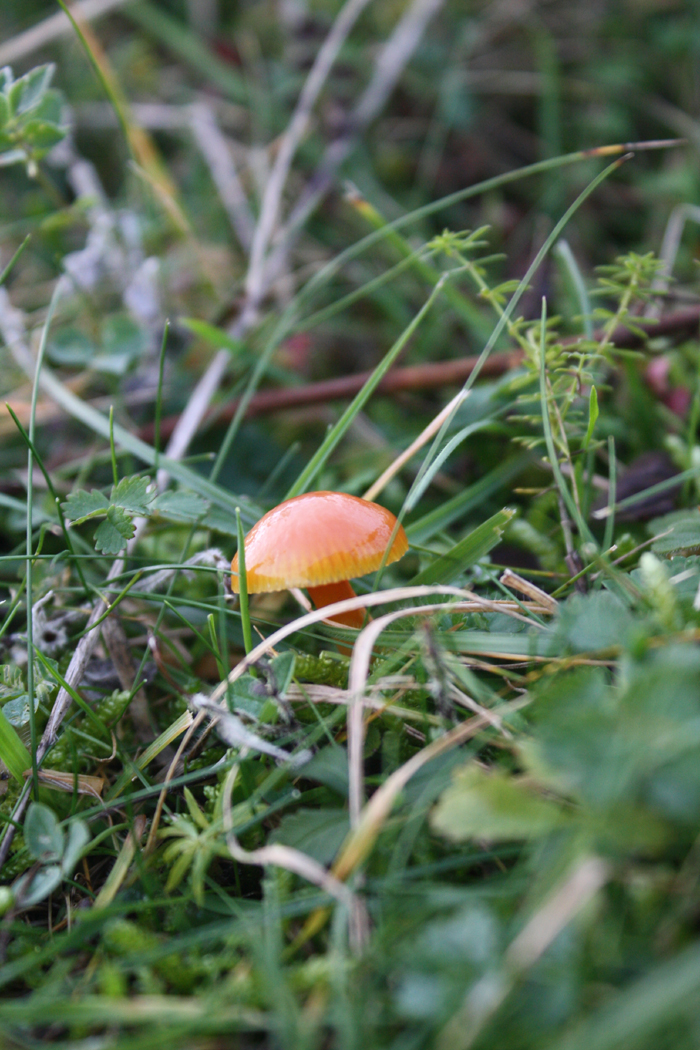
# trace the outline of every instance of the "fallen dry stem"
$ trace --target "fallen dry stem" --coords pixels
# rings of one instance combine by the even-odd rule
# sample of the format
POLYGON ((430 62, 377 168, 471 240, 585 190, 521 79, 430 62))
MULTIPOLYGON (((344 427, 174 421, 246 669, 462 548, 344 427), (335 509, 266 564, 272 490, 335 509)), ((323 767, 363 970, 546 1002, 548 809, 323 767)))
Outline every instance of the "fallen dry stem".
POLYGON ((232 793, 240 767, 236 765, 229 770, 223 786, 223 821, 228 849, 235 860, 241 863, 264 866, 275 865, 297 874, 326 892, 348 910, 351 946, 355 953, 359 953, 366 943, 369 930, 369 920, 362 900, 343 882, 338 879, 315 860, 297 849, 281 844, 271 844, 250 852, 242 848, 233 831, 232 793))

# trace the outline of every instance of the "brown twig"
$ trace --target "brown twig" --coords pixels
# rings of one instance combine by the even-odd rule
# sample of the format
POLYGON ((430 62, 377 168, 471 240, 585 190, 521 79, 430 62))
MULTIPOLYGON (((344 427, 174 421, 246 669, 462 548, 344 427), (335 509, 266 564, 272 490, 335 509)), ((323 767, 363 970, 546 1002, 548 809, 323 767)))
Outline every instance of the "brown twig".
MULTIPOLYGON (((356 395, 372 373, 364 372, 294 387, 259 391, 250 400, 246 414, 249 417, 336 400, 350 399, 356 395)), ((478 358, 474 355, 450 360, 392 369, 378 386, 377 393, 384 394, 415 390, 424 391, 463 383, 471 374, 478 358)), ((654 324, 639 319, 640 326, 646 326, 651 337, 696 333, 700 324, 700 305, 668 313, 654 324)), ((522 361, 522 353, 516 350, 492 354, 487 360, 480 374, 493 377, 504 374, 522 361)), ((613 333, 611 341, 620 349, 633 349, 643 345, 642 336, 622 326, 613 333)), ((210 409, 204 419, 229 422, 235 413, 239 403, 237 398, 224 405, 210 409)), ((167 437, 173 432, 178 416, 170 416, 161 421, 161 434, 167 437)), ((149 423, 139 430, 139 438, 149 442, 153 440, 153 424, 149 423)), ((577 341, 576 337, 565 341, 571 344, 577 341)))
MULTIPOLYGON (((258 391, 250 400, 246 414, 247 417, 270 413, 281 410, 353 398, 373 373, 368 371, 294 387, 258 391)), ((390 394, 398 391, 425 390, 463 383, 473 370, 477 357, 471 357, 394 369, 390 371, 378 386, 377 393, 390 394)), ((522 355, 517 351, 491 355, 481 373, 488 375, 501 375, 520 362, 522 355)), ((210 409, 205 416, 206 420, 228 421, 234 416, 240 400, 235 398, 225 405, 210 409)), ((161 420, 161 434, 167 436, 176 424, 177 415, 161 420)), ((153 441, 153 424, 149 423, 139 430, 139 436, 146 441, 153 441)))

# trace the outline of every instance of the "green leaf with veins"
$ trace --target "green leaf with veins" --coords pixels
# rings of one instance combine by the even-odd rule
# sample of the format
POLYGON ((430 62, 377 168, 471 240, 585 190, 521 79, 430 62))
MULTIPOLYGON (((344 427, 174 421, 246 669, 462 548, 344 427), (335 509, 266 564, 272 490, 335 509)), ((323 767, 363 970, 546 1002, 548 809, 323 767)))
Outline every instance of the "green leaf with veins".
POLYGON ((99 490, 93 489, 89 492, 79 489, 69 495, 66 501, 61 505, 64 512, 73 525, 78 525, 93 517, 105 514, 109 507, 109 499, 99 490))
POLYGON ((149 508, 149 504, 155 499, 155 491, 147 491, 152 480, 148 477, 135 476, 121 479, 113 488, 111 493, 110 502, 128 512, 137 515, 147 515, 149 508))
POLYGON ((108 555, 115 555, 119 553, 134 534, 135 528, 129 516, 120 506, 110 506, 105 520, 100 525, 95 534, 95 544, 97 549, 108 555))
POLYGON ((174 521, 189 523, 195 523, 209 508, 209 503, 199 496, 193 493, 181 490, 168 491, 159 495, 152 505, 151 512, 174 521))

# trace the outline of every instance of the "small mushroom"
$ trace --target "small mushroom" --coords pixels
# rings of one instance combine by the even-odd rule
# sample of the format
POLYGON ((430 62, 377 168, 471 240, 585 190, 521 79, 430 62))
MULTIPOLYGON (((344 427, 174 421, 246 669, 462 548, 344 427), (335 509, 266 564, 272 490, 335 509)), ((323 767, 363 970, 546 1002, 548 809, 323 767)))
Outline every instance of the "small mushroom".
MULTIPOLYGON (((286 501, 266 513, 249 532, 245 541, 246 586, 249 593, 271 592, 294 587, 305 587, 317 608, 356 596, 349 579, 379 569, 398 521, 392 513, 379 505, 348 494, 326 491, 302 494, 286 501)), ((408 550, 408 541, 403 527, 399 525, 386 560, 387 565, 400 559, 408 550)), ((335 623, 358 628, 364 623, 364 611, 361 609, 331 617, 335 623)), ((238 553, 232 560, 232 590, 238 594, 238 553)))

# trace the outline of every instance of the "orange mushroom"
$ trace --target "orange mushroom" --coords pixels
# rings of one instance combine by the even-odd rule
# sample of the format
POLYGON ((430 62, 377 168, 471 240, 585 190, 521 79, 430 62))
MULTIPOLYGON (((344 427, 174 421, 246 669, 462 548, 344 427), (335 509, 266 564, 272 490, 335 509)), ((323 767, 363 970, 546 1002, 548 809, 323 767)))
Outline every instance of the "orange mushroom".
MULTIPOLYGON (((305 587, 317 608, 356 596, 349 579, 379 569, 398 520, 391 512, 378 505, 348 494, 326 491, 319 491, 300 495, 284 502, 266 513, 249 532, 245 541, 245 561, 248 593, 270 592, 295 587, 305 587)), ((408 550, 408 541, 403 527, 399 525, 386 560, 387 565, 400 559, 408 550)), ((360 609, 332 617, 335 623, 358 628, 364 623, 364 611, 360 609)), ((232 590, 238 594, 238 553, 232 560, 232 590)))

